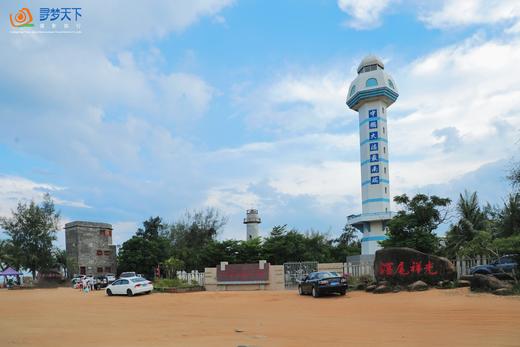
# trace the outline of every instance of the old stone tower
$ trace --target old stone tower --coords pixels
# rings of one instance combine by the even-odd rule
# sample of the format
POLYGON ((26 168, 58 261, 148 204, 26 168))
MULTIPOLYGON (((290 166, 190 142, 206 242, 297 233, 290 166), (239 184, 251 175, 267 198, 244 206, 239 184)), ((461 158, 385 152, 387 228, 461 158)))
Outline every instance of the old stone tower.
POLYGON ((72 264, 70 271, 76 274, 95 275, 103 275, 109 273, 115 274, 117 270, 116 255, 116 246, 112 244, 112 225, 105 223, 99 223, 80 221, 74 221, 65 225, 66 252, 69 260, 72 264))

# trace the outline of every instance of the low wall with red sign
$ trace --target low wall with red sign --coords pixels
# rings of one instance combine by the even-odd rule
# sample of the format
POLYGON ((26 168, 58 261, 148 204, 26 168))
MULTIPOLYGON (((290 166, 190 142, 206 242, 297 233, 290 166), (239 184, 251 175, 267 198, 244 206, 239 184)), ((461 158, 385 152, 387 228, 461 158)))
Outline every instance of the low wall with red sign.
POLYGON ((217 283, 236 284, 264 284, 269 282, 269 263, 260 262, 255 264, 226 264, 217 267, 217 283))
POLYGON ((284 288, 283 266, 271 265, 264 261, 251 264, 230 264, 223 262, 215 268, 205 268, 205 287, 207 291, 232 291, 255 290, 280 290, 284 288))

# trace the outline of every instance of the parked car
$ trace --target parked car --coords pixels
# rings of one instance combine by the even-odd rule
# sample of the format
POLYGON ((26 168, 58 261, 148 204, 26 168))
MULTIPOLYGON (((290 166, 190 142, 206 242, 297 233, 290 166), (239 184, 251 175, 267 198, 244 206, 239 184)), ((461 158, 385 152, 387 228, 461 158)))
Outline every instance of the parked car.
POLYGON ((115 281, 116 280, 116 276, 114 274, 108 273, 110 274, 106 274, 106 278, 107 278, 109 284, 115 281))
POLYGON ((95 277, 94 288, 97 290, 107 287, 109 283, 107 277, 105 276, 100 275, 95 277))
POLYGON ((518 260, 520 255, 506 255, 501 257, 497 260, 489 264, 484 265, 480 265, 470 268, 470 275, 479 274, 494 275, 495 277, 502 278, 509 278, 514 269, 514 271, 518 272, 518 260))
POLYGON ((137 277, 136 273, 134 272, 122 272, 119 276, 119 278, 126 278, 133 277, 137 277))
POLYGON ((311 294, 314 298, 324 294, 337 293, 341 295, 345 295, 348 287, 346 278, 338 275, 337 273, 321 271, 322 272, 313 272, 300 281, 298 285, 298 291, 300 295, 311 294))
POLYGON ((117 295, 124 295, 131 296, 142 293, 149 294, 153 291, 153 286, 152 282, 145 279, 141 277, 128 277, 124 278, 121 278, 115 281, 111 284, 107 286, 106 291, 107 296, 117 295))

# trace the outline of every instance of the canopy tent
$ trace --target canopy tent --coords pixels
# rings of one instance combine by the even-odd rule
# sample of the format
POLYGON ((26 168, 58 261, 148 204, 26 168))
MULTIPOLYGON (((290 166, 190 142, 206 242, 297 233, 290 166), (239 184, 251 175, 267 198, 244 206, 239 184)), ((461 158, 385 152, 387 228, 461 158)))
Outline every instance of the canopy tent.
POLYGON ((20 277, 21 276, 23 276, 23 273, 17 271, 10 267, 9 267, 3 271, 0 272, 0 277, 4 276, 4 287, 8 276, 16 276, 17 278, 18 284, 21 284, 20 277))
POLYGON ((20 276, 24 275, 22 273, 17 271, 10 267, 9 267, 3 271, 0 272, 0 276, 20 276))

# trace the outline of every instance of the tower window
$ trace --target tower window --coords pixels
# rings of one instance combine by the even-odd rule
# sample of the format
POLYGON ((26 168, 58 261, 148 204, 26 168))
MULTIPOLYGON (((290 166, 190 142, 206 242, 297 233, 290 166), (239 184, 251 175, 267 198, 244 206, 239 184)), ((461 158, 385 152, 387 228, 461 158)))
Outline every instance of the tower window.
POLYGON ((368 78, 370 79, 367 79, 365 86, 368 87, 374 87, 378 85, 377 79, 373 78, 368 78))
POLYGON ((384 172, 386 175, 387 172, 386 167, 384 167, 384 172))
POLYGON ((385 127, 383 127, 383 128, 382 131, 383 129, 383 134, 385 134, 385 127))
POLYGON ((386 154, 386 147, 383 147, 383 153, 386 154))
POLYGON ((388 82, 389 87, 393 89, 395 89, 395 87, 392 81, 389 79, 388 82))
POLYGON ((378 69, 378 65, 376 64, 372 64, 374 65, 369 65, 364 67, 359 71, 361 72, 367 72, 374 71, 378 69))
POLYGON ((383 106, 382 108, 382 112, 384 115, 385 111, 385 108, 383 106))
POLYGON ((355 93, 356 89, 356 87, 357 86, 353 85, 350 90, 350 91, 349 95, 351 96, 355 93))
POLYGON ((385 187, 385 194, 387 194, 387 187, 385 187))

